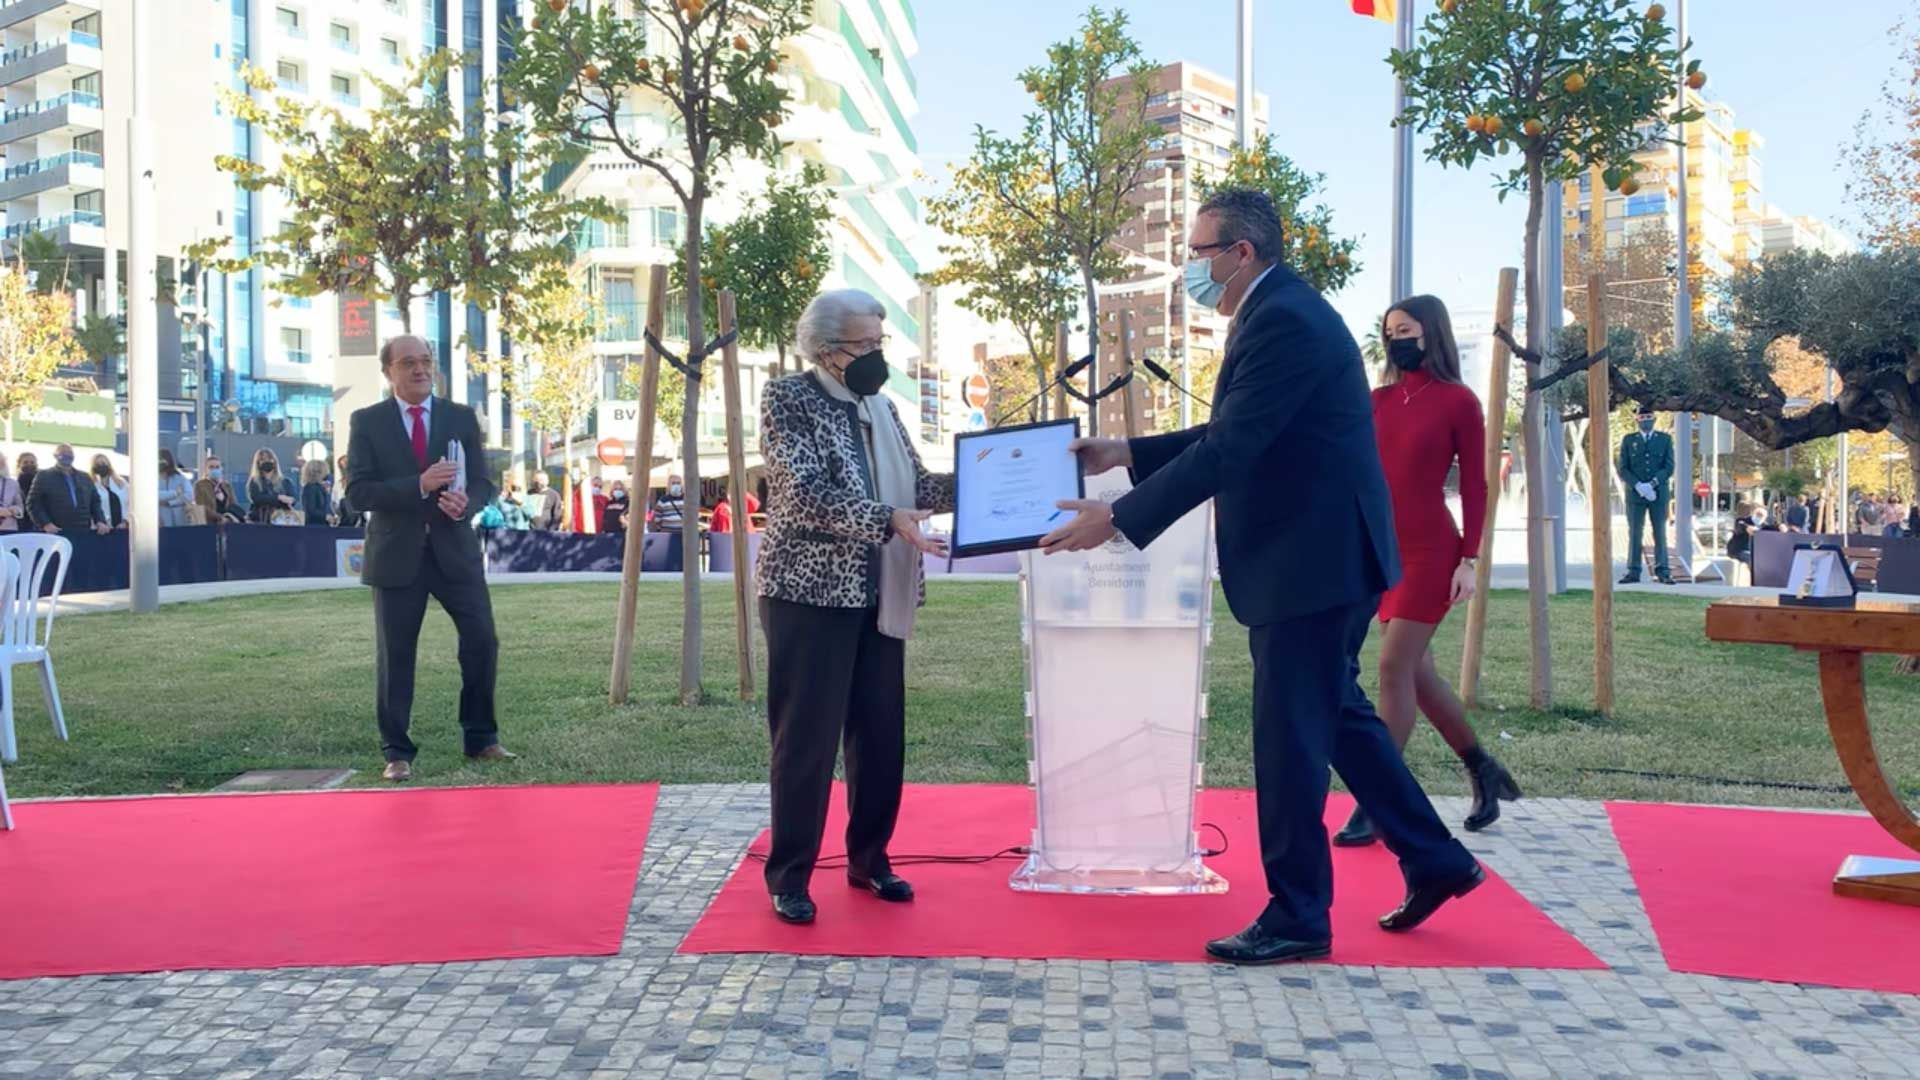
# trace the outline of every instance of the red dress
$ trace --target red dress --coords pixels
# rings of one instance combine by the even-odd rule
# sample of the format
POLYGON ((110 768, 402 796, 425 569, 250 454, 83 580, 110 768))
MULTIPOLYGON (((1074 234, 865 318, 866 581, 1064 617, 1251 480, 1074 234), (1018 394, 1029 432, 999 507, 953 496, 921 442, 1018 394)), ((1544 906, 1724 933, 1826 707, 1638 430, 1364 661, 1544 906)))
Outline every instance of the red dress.
POLYGON ((1389 487, 1403 574, 1400 582, 1383 597, 1378 615, 1381 621, 1403 618, 1423 623, 1439 624, 1448 612, 1452 577, 1462 558, 1478 555, 1488 493, 1484 461, 1485 421, 1476 395, 1464 385, 1438 381, 1422 370, 1372 392, 1372 407, 1378 447, 1389 487), (1445 481, 1457 458, 1465 536, 1457 526, 1445 503, 1445 481))

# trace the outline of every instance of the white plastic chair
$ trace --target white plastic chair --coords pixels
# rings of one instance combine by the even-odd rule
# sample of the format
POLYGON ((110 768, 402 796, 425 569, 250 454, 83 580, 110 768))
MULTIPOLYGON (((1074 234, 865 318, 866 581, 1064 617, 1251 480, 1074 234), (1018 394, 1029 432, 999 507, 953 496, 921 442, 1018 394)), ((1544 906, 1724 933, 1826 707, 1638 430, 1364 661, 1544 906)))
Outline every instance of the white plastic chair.
POLYGON ((52 623, 73 550, 70 541, 61 536, 42 533, 24 534, 0 534, 0 550, 15 557, 16 569, 0 591, 0 762, 17 761, 12 671, 19 664, 36 664, 57 737, 66 741, 68 735, 48 648, 52 623), (52 588, 45 599, 45 613, 41 618, 40 591, 51 564, 54 575, 52 588))
MULTIPOLYGON (((10 552, 0 551, 0 595, 11 595, 12 589, 19 576, 19 559, 10 552)), ((0 830, 9 831, 14 828, 14 822, 8 801, 3 772, 0 772, 0 830)))

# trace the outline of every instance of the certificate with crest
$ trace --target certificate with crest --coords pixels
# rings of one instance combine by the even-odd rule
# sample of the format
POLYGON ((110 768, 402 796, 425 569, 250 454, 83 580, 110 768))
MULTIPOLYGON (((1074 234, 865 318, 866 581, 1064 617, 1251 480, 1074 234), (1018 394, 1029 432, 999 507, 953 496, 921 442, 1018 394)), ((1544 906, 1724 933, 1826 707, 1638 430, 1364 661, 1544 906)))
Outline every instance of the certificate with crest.
POLYGON ((1080 432, 1077 418, 957 434, 955 438, 955 499, 953 555, 963 557, 1036 548, 1041 538, 1072 517, 1072 512, 1058 509, 1058 501, 1084 498, 1084 479, 1079 457, 1068 448, 1080 432))

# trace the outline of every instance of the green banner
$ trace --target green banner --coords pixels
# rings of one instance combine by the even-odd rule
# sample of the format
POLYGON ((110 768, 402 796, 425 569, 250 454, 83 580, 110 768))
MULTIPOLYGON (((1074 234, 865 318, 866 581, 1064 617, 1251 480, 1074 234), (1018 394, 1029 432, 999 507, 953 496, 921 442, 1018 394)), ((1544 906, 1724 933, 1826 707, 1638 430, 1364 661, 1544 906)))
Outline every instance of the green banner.
POLYGON ((54 388, 46 388, 41 404, 23 407, 11 419, 10 437, 15 441, 49 444, 67 443, 77 447, 110 448, 114 446, 116 433, 115 399, 105 396, 77 394, 54 388))

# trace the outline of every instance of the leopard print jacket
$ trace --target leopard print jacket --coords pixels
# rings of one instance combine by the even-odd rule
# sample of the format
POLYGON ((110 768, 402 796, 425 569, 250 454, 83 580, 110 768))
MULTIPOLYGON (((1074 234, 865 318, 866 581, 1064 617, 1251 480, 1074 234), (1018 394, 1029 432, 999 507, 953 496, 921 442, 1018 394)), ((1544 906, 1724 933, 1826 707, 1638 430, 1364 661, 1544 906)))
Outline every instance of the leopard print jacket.
MULTIPOLYGON (((761 396, 761 446, 768 486, 767 524, 757 562, 758 592, 763 597, 822 607, 861 608, 879 604, 880 547, 892 536, 892 507, 879 503, 854 404, 830 397, 810 370, 768 381, 761 396)), ((954 496, 953 475, 928 473, 890 400, 885 407, 912 455, 917 477, 915 508, 951 513, 954 496)), ((924 572, 917 581, 921 603, 925 600, 924 572)))

